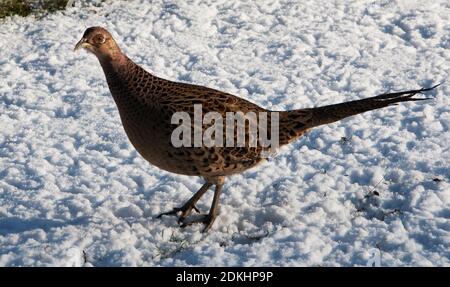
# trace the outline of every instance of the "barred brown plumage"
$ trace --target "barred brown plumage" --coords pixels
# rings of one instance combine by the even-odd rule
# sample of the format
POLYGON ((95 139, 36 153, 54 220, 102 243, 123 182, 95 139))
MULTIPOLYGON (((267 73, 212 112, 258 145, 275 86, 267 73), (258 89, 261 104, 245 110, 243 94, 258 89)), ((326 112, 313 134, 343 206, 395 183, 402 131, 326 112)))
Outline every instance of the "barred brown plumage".
MULTIPOLYGON (((84 48, 96 55, 104 71, 109 88, 117 106, 124 129, 131 143, 142 156, 150 163, 169 172, 193 176, 202 176, 206 183, 181 207, 157 216, 181 213, 179 220, 182 227, 195 223, 205 223, 204 232, 211 227, 216 217, 220 193, 226 176, 242 172, 257 165, 264 160, 263 152, 268 150, 265 146, 250 147, 246 141, 243 147, 216 146, 212 147, 175 147, 170 140, 174 127, 171 123, 171 116, 177 112, 184 112, 193 117, 195 104, 200 104, 203 112, 216 112, 224 118, 231 112, 253 113, 272 112, 246 100, 230 94, 206 87, 171 81, 154 76, 128 58, 120 49, 108 31, 100 27, 92 27, 87 29, 75 48, 84 48), (193 210, 198 210, 195 205, 204 193, 215 184, 215 191, 212 205, 209 213, 198 220, 186 220, 193 210)), ((432 90, 435 86, 430 88, 391 93, 365 99, 327 106, 286 111, 277 111, 279 115, 279 145, 285 145, 298 138, 311 128, 334 122, 353 115, 389 106, 400 102, 424 100, 412 97, 417 94, 432 90)), ((205 130, 207 125, 201 126, 205 130)))

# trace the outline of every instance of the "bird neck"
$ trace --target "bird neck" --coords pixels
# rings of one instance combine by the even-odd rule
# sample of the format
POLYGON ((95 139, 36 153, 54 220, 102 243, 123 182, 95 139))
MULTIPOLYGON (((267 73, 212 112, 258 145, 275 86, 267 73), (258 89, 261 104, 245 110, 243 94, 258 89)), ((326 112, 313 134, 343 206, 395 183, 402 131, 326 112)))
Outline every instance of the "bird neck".
MULTIPOLYGON (((131 60, 125 55, 121 53, 120 57, 115 57, 114 60, 107 61, 99 59, 105 75, 111 93, 115 101, 122 116, 126 114, 130 109, 130 106, 135 107, 143 103, 154 103, 156 99, 151 89, 151 84, 156 78, 131 60), (148 86, 143 86, 145 82, 148 86)), ((133 107, 131 110, 136 110, 133 107)))
POLYGON ((126 68, 126 66, 129 60, 124 54, 119 51, 118 52, 113 54, 114 55, 102 57, 100 56, 97 57, 105 73, 118 72, 122 69, 126 68))

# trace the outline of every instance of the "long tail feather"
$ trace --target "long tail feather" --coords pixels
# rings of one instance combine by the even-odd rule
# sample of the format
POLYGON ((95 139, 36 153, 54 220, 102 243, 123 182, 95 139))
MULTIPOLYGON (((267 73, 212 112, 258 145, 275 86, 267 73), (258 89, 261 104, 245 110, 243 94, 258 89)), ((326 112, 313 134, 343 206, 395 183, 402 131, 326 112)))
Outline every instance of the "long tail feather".
POLYGON ((281 113, 280 122, 280 138, 281 144, 287 143, 303 134, 305 131, 314 127, 335 122, 348 117, 369 111, 386 107, 402 102, 428 100, 433 98, 428 97, 420 98, 413 98, 418 94, 423 94, 436 88, 442 84, 441 83, 431 87, 405 91, 381 94, 377 96, 360 100, 351 101, 338 104, 329 105, 315 108, 294 110, 281 113))
POLYGON ((315 126, 334 122, 350 116, 373 110, 390 106, 397 103, 411 101, 420 101, 432 99, 428 97, 422 98, 414 98, 415 95, 430 91, 442 84, 438 84, 429 88, 424 88, 399 92, 382 94, 374 97, 332 105, 320 107, 312 109, 313 115, 311 124, 315 126))

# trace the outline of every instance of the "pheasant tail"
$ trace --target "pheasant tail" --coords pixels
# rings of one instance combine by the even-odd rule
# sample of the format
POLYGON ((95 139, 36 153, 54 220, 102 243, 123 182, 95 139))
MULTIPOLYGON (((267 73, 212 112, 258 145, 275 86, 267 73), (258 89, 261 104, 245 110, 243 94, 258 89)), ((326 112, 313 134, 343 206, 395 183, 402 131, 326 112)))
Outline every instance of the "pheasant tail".
POLYGON ((313 108, 294 110, 281 112, 280 119, 280 138, 281 144, 288 143, 302 135, 306 131, 314 127, 335 122, 348 117, 369 111, 393 105, 400 102, 427 100, 431 98, 414 98, 415 95, 432 90, 441 84, 439 84, 432 87, 406 91, 382 94, 374 97, 331 105, 313 108))

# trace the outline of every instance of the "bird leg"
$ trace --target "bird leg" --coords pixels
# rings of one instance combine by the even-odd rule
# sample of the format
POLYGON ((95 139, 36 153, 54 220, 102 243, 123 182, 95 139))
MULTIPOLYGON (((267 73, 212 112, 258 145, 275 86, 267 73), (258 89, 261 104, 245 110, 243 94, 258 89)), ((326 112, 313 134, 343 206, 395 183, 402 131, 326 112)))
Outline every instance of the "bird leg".
POLYGON ((185 218, 191 214, 193 209, 199 213, 198 209, 195 205, 197 202, 203 195, 212 185, 212 183, 208 181, 181 207, 176 207, 171 211, 162 213, 157 216, 157 218, 160 218, 165 215, 175 215, 179 212, 181 211, 181 214, 178 220, 179 223, 183 222, 185 218))
POLYGON ((209 213, 202 216, 201 218, 192 220, 187 222, 182 222, 184 223, 180 226, 183 228, 190 225, 197 223, 203 223, 205 226, 202 232, 206 232, 210 229, 214 222, 217 215, 218 207, 219 203, 219 199, 222 189, 223 184, 223 180, 221 180, 221 183, 216 183, 216 186, 212 203, 209 213))

